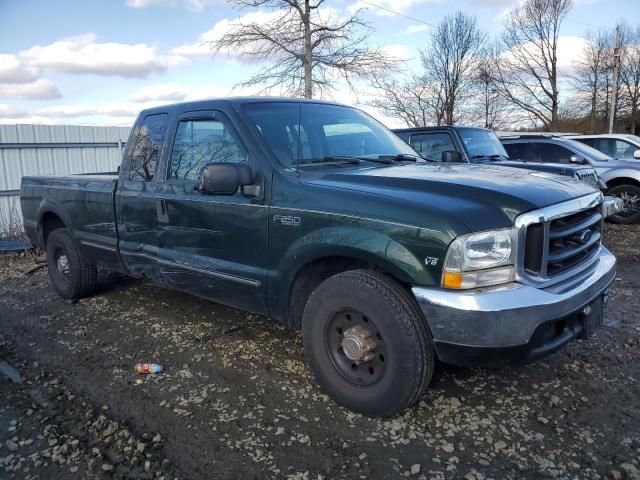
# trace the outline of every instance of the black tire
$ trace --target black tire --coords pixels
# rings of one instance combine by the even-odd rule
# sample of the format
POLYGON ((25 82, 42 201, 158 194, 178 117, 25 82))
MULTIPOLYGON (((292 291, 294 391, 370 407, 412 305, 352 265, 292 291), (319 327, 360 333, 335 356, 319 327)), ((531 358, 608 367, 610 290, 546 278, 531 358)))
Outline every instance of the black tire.
POLYGON ((406 408, 415 404, 424 393, 432 377, 436 359, 431 335, 423 315, 417 304, 410 294, 394 281, 378 273, 364 270, 356 270, 337 274, 324 281, 313 291, 304 309, 302 324, 305 355, 317 381, 330 396, 343 406, 367 415, 385 417, 394 415, 406 408), (341 322, 351 325, 359 323, 367 329, 376 346, 371 352, 372 360, 356 362, 356 369, 351 372, 343 365, 352 362, 346 354, 342 344, 336 343, 346 331, 341 327, 332 327, 341 322), (380 353, 382 349, 386 353, 386 358, 380 353), (376 364, 376 369, 366 366, 376 364))
POLYGON ((607 194, 623 199, 625 206, 624 210, 621 212, 608 218, 612 223, 621 224, 635 224, 640 223, 640 187, 633 185, 619 185, 608 190, 607 194))
POLYGON ((82 257, 68 229, 55 229, 48 237, 46 247, 49 278, 56 292, 65 299, 76 299, 90 295, 95 291, 97 275, 97 269, 95 265, 86 262, 82 257))

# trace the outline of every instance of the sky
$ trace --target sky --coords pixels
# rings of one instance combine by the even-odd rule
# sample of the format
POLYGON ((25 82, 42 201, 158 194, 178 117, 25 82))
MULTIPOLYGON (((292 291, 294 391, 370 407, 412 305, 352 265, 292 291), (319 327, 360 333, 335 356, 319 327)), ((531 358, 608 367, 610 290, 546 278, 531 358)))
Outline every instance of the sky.
MULTIPOLYGON (((250 77, 262 65, 238 56, 212 56, 207 42, 217 37, 239 18, 264 18, 265 12, 248 9, 237 10, 222 0, 0 0, 0 123, 23 123, 130 126, 141 109, 154 105, 197 99, 256 93, 257 89, 236 88, 237 84, 250 77)), ((362 8, 361 17, 371 25, 370 45, 384 48, 407 61, 406 68, 416 67, 418 50, 428 44, 431 27, 420 22, 435 25, 446 16, 460 10, 476 16, 481 27, 492 35, 499 35, 506 16, 515 3, 503 0, 370 0, 375 4, 410 17, 395 15, 358 0, 327 0, 326 5, 342 15, 362 8)), ((612 28, 621 19, 632 25, 640 25, 640 0, 578 0, 562 26, 559 48, 559 66, 567 70, 580 53, 585 32, 602 28, 612 28)), ((329 95, 331 99, 358 106, 363 100, 342 85, 329 95)), ((365 109, 392 127, 403 125, 365 104, 365 109)))

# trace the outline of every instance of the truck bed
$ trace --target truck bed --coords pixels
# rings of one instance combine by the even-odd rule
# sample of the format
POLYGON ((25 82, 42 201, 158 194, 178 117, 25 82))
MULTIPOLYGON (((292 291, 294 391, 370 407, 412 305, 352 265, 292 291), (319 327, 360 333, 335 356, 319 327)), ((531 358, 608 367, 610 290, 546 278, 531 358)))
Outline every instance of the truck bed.
POLYGON ((117 174, 104 174, 53 176, 33 176, 23 177, 21 187, 21 206, 23 214, 25 230, 30 239, 35 239, 39 246, 43 246, 43 239, 52 227, 60 220, 73 230, 83 254, 90 260, 100 255, 101 263, 119 265, 117 253, 117 236, 114 209, 114 192, 117 181, 117 174), (49 211, 40 223, 39 220, 44 211, 49 211))

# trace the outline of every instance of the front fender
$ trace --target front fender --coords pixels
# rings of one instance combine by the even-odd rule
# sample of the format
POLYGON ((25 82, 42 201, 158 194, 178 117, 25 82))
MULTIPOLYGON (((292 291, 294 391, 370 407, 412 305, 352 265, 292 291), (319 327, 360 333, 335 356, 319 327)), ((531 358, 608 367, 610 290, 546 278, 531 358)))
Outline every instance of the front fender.
MULTIPOLYGON (((425 268, 423 261, 400 241, 385 234, 368 228, 345 226, 324 227, 310 232, 300 237, 285 250, 271 270, 268 289, 269 307, 271 314, 281 319, 287 318, 290 293, 297 275, 303 267, 324 258, 334 257, 344 257, 361 261, 379 268, 405 283, 427 285, 439 284, 440 265, 430 269, 425 268)), ((429 252, 436 245, 421 241, 421 246, 430 245, 429 252)))
POLYGON ((640 170, 630 169, 632 168, 618 168, 612 167, 598 174, 605 182, 609 183, 610 181, 622 178, 630 178, 636 181, 636 182, 640 182, 640 170))
POLYGON ((291 280, 297 271, 305 265, 323 257, 338 256, 351 257, 380 267, 404 282, 423 284, 432 282, 421 260, 399 242, 388 236, 376 231, 360 228, 342 226, 324 228, 311 232, 300 238, 290 246, 283 257, 283 262, 287 264, 283 271, 287 272, 286 277, 291 280))

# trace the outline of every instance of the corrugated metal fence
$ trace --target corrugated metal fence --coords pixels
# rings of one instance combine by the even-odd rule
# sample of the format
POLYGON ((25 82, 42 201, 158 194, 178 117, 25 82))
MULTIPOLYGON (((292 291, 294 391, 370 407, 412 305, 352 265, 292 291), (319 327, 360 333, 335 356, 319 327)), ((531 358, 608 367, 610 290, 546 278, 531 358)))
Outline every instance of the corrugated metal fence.
POLYGON ((120 163, 121 155, 130 131, 129 127, 107 127, 56 125, 0 125, 0 236, 11 230, 21 229, 22 220, 19 202, 19 193, 21 177, 31 175, 59 175, 83 173, 114 172, 120 163))

